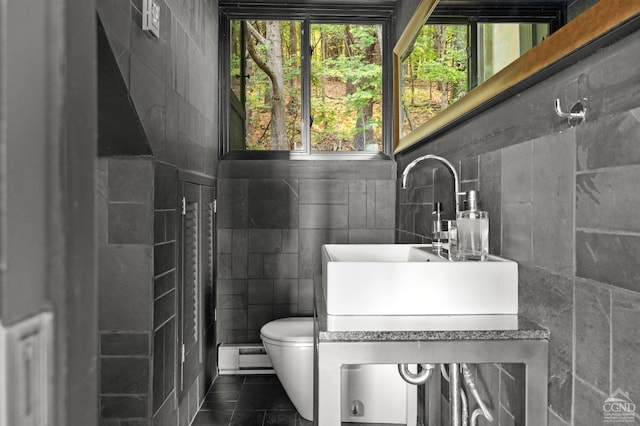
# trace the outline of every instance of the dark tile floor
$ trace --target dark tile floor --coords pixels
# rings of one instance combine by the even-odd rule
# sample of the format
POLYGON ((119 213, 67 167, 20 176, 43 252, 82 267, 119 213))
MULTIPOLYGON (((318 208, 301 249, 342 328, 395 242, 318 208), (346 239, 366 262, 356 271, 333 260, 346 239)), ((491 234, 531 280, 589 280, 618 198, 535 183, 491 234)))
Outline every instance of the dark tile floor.
MULTIPOLYGON (((215 380, 191 426, 312 426, 313 423, 302 418, 298 413, 275 375, 231 375, 229 376, 220 376, 215 380)), ((342 426, 400 426, 391 424, 375 423, 349 423, 343 422, 342 426)))
POLYGON ((194 421, 192 426, 311 426, 312 422, 307 421, 299 416, 293 405, 275 375, 249 375, 245 376, 218 376, 207 395, 194 421))

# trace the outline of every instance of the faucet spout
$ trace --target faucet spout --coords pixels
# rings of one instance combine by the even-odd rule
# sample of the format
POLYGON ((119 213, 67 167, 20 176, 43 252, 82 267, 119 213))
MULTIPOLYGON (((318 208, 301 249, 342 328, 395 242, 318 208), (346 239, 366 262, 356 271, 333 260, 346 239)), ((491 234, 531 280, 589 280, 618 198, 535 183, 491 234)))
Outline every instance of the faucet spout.
POLYGON ((460 187, 459 178, 457 172, 454 167, 449 161, 442 157, 432 154, 428 154, 417 158, 407 165, 403 172, 402 177, 402 189, 407 189, 407 179, 410 172, 417 164, 425 160, 431 159, 436 160, 440 162, 446 166, 453 175, 454 183, 454 192, 455 210, 456 218, 460 210, 459 207, 459 201, 458 197, 460 193, 460 187))

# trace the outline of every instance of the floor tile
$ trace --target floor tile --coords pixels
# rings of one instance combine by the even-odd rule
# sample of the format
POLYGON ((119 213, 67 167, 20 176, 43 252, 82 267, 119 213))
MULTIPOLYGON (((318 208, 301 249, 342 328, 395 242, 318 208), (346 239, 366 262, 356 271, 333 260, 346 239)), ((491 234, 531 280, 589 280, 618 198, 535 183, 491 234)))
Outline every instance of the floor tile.
MULTIPOLYGON (((248 375, 246 376, 222 376, 217 378, 207 394, 199 412, 191 426, 312 426, 313 422, 306 420, 299 415, 275 375, 248 375)), ((398 426, 396 425, 374 424, 343 423, 343 426, 398 426)))
POLYGON ((245 411, 235 410, 231 419, 229 426, 262 426, 264 421, 265 414, 264 410, 249 411, 245 411))
POLYGON ((212 390, 207 393, 205 397, 205 401, 218 402, 236 402, 239 398, 241 392, 240 390, 236 391, 216 391, 212 389, 212 390))
POLYGON ((313 422, 311 421, 309 421, 303 418, 298 414, 296 416, 296 426, 313 426, 313 422))
POLYGON ((228 426, 232 417, 233 411, 199 411, 194 420, 191 426, 228 426))
POLYGON ((280 384, 246 384, 245 382, 237 404, 237 410, 271 410, 294 409, 294 407, 280 384))
POLYGON ((279 410, 277 411, 271 410, 266 412, 264 422, 264 426, 297 426, 296 422, 297 420, 297 412, 294 410, 279 410))
POLYGON ((219 375, 215 380, 215 384, 222 383, 243 383, 248 376, 242 375, 219 375))
POLYGON ((200 408, 201 411, 232 411, 235 409, 237 401, 212 400, 205 399, 202 404, 200 408))
POLYGON ((243 386, 243 382, 226 382, 218 383, 216 380, 212 386, 209 392, 214 392, 212 393, 219 392, 240 392, 243 386))
POLYGON ((246 376, 244 383, 249 384, 273 384, 280 385, 278 378, 272 374, 266 375, 254 375, 246 376))

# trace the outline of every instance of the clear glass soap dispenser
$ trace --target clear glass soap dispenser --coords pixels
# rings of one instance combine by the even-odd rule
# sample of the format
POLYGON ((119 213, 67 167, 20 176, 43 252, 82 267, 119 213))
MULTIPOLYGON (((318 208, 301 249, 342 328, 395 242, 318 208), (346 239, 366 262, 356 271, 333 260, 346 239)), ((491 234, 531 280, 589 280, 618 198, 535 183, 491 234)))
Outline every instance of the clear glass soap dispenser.
POLYGON ((467 192, 467 203, 468 209, 458 213, 457 222, 458 243, 457 246, 457 256, 459 260, 479 260, 483 261, 488 259, 489 251, 489 222, 488 213, 478 209, 478 195, 477 191, 472 190, 467 192))

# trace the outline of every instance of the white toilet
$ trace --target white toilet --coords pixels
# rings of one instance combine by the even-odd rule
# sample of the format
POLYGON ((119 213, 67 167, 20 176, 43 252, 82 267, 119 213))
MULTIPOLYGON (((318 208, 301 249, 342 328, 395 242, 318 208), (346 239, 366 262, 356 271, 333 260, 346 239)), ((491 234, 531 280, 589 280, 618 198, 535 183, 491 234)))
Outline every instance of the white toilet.
MULTIPOLYGON (((417 400, 415 387, 404 382, 398 374, 396 365, 349 365, 342 368, 342 422, 401 423, 410 426, 416 424, 417 400), (354 415, 349 408, 354 401, 363 405, 363 412, 354 415)), ((267 353, 271 360, 274 370, 284 389, 300 415, 307 420, 313 421, 313 394, 314 390, 313 373, 313 317, 295 317, 275 320, 263 325, 260 335, 267 353)))
POLYGON ((275 372, 287 394, 300 415, 311 422, 313 418, 313 317, 298 317, 296 318, 284 318, 267 323, 261 329, 260 335, 266 350, 271 360, 275 372))

